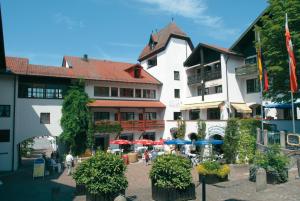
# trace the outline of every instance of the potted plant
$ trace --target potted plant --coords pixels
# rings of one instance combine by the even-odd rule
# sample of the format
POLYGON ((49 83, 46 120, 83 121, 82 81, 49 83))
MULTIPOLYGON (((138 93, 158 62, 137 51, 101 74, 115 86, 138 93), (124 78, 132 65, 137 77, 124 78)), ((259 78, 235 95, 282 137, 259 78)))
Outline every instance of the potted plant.
POLYGON ((88 164, 87 160, 85 161, 84 161, 78 166, 77 166, 75 171, 72 175, 72 176, 76 183, 76 194, 81 195, 85 194, 86 192, 85 183, 86 185, 88 174, 88 164))
POLYGON ((195 199, 195 186, 192 182, 192 178, 191 173, 192 166, 191 162, 187 159, 181 156, 171 155, 163 155, 157 157, 154 162, 152 168, 150 172, 150 178, 152 182, 152 199, 158 201, 179 201, 190 200, 195 199))
POLYGON ((121 194, 125 194, 125 190, 128 185, 125 175, 126 166, 123 161, 119 156, 108 153, 102 152, 97 152, 96 154, 79 165, 74 174, 74 178, 76 182, 81 185, 83 184, 85 187, 87 201, 113 201, 117 196, 121 194))
POLYGON ((287 156, 280 152, 280 150, 279 146, 275 145, 276 146, 270 146, 267 150, 267 151, 263 153, 259 152, 256 153, 254 160, 254 164, 249 169, 250 173, 249 180, 252 181, 256 181, 256 172, 258 168, 264 168, 266 171, 267 179, 267 183, 270 184, 277 184, 286 182, 288 179, 288 168, 289 160, 287 156))
POLYGON ((228 180, 228 176, 230 172, 230 167, 226 164, 222 165, 219 163, 215 161, 207 161, 197 166, 197 170, 199 174, 199 180, 201 183, 203 177, 205 176, 207 185, 208 184, 212 184, 220 182, 227 181, 228 180))

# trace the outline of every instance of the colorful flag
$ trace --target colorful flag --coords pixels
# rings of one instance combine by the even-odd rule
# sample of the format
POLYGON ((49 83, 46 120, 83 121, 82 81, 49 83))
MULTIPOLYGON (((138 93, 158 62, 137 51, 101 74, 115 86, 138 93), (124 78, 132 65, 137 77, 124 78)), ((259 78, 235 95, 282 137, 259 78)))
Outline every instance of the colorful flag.
POLYGON ((292 40, 291 42, 291 37, 288 26, 288 18, 286 13, 286 19, 285 28, 286 34, 285 32, 286 40, 286 45, 289 57, 289 61, 290 75, 290 85, 292 93, 295 93, 298 89, 297 79, 296 74, 296 63, 294 54, 293 49, 292 40))
POLYGON ((269 87, 267 72, 267 70, 264 66, 263 61, 262 51, 261 44, 260 36, 260 32, 257 32, 257 40, 258 44, 257 53, 257 62, 258 66, 259 78, 263 85, 263 89, 264 91, 268 91, 269 87))

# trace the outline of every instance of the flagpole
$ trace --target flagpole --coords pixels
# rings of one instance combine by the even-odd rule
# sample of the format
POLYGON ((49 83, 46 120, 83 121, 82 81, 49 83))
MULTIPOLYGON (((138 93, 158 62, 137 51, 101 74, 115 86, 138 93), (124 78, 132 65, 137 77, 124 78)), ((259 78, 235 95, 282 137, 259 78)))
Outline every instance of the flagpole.
POLYGON ((295 116, 294 111, 294 104, 293 97, 293 93, 291 90, 291 94, 292 106, 292 117, 293 131, 294 135, 296 133, 295 130, 295 118, 294 114, 295 116))

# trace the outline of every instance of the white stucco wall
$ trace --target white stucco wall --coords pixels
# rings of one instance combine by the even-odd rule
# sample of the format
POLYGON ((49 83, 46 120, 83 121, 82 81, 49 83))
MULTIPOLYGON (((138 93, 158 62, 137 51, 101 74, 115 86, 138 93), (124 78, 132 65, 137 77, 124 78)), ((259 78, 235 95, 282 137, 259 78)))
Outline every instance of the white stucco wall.
POLYGON ((0 117, 0 129, 9 129, 10 131, 10 138, 9 142, 0 142, 0 171, 10 171, 12 167, 12 155, 13 133, 13 129, 14 97, 14 76, 2 75, 0 75, 0 105, 10 105, 10 117, 0 117))

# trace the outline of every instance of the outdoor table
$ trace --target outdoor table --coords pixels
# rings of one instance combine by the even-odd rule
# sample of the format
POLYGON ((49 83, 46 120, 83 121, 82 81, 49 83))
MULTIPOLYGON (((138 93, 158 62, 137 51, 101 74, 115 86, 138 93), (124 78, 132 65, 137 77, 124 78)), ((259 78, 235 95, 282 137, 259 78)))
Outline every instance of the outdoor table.
POLYGON ((136 153, 128 153, 128 159, 129 163, 134 163, 138 161, 138 154, 136 153))

